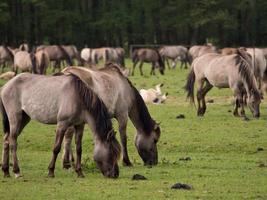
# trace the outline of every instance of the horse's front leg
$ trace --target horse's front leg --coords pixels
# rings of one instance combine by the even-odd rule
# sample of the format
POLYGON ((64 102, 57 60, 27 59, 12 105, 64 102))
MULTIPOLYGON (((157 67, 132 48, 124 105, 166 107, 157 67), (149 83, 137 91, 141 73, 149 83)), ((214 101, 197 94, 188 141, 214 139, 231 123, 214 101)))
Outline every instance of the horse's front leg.
POLYGON ((56 176, 54 174, 55 165, 58 154, 60 152, 61 146, 64 136, 64 134, 69 126, 70 125, 68 125, 64 123, 58 123, 56 133, 56 137, 54 145, 52 158, 48 168, 49 170, 48 177, 52 177, 56 176))
POLYGON ((64 142, 63 160, 62 166, 63 164, 63 169, 69 169, 71 166, 71 162, 74 162, 74 157, 72 152, 72 148, 71 146, 73 134, 75 131, 74 127, 72 126, 73 127, 69 127, 65 133, 64 142))
POLYGON ((122 147, 123 157, 123 165, 126 166, 132 166, 132 162, 131 164, 128 154, 127 147, 127 136, 126 132, 127 128, 127 122, 128 116, 121 116, 117 118, 119 125, 119 130, 122 147))
POLYGON ((75 135, 76 151, 76 158, 77 156, 75 170, 78 176, 78 177, 83 178, 84 176, 81 168, 81 164, 82 148, 82 140, 84 128, 84 124, 77 126, 75 126, 75 135))
POLYGON ((171 70, 170 65, 168 59, 169 58, 166 58, 166 62, 169 70, 170 68, 171 70))

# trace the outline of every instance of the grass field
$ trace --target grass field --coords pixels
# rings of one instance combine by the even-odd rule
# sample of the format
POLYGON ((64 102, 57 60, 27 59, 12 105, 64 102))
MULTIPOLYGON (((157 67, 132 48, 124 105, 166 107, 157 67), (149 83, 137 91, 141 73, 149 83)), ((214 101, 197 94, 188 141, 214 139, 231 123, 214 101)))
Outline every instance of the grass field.
MULTIPOLYGON (((150 67, 147 63, 144 67, 146 76, 141 77, 137 68, 134 77, 129 78, 138 89, 152 87, 159 83, 164 83, 163 91, 169 93, 169 97, 164 105, 148 105, 150 113, 156 121, 161 122, 162 134, 158 144, 159 156, 159 163, 156 167, 148 168, 144 166, 133 144, 135 131, 130 122, 128 128, 128 141, 130 158, 134 165, 132 168, 123 167, 120 160, 120 177, 115 180, 104 178, 96 168, 92 158, 92 138, 87 127, 83 142, 83 169, 86 177, 79 180, 73 170, 62 170, 60 157, 58 160, 54 179, 47 178, 47 169, 52 153, 52 148, 54 140, 55 126, 43 125, 33 121, 25 128, 18 140, 18 153, 23 178, 16 180, 12 173, 12 178, 7 179, 0 176, 0 199, 6 200, 17 199, 50 199, 140 199, 267 199, 267 103, 266 99, 261 105, 261 117, 257 120, 252 118, 251 113, 246 109, 250 121, 245 121, 240 118, 234 118, 230 112, 233 108, 231 91, 227 89, 222 90, 214 89, 208 94, 207 99, 213 99, 214 103, 207 105, 207 111, 205 117, 201 118, 197 117, 195 108, 185 101, 185 93, 182 88, 188 71, 183 69, 167 70, 165 75, 149 76, 150 67), (178 182, 193 185, 193 190, 173 190, 169 187, 178 182), (131 181, 132 176, 137 173, 143 175, 149 180, 143 181, 131 181), (184 114, 186 119, 175 119, 178 114, 184 114), (191 157, 189 161, 179 160, 186 157, 191 157)), ((127 59, 127 66, 131 67, 132 63, 127 59)), ((115 120, 113 125, 117 127, 115 120)), ((2 147, 2 136, 0 140, 2 147)))

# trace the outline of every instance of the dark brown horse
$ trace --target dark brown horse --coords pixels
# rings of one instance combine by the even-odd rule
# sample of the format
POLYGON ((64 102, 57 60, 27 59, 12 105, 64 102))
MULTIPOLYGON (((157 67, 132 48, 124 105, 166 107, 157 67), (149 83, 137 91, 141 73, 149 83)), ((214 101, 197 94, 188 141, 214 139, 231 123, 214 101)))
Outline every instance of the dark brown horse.
POLYGON ((17 155, 17 139, 25 126, 33 119, 45 124, 57 124, 56 137, 54 145, 52 158, 50 163, 48 177, 54 177, 54 172, 56 160, 61 148, 62 141, 66 130, 70 127, 74 127, 75 131, 76 151, 77 160, 75 169, 79 177, 83 177, 81 166, 82 143, 82 139, 85 123, 89 124, 94 136, 94 159, 98 167, 105 177, 117 178, 119 175, 119 170, 117 162, 120 154, 120 146, 115 135, 107 108, 99 97, 94 93, 93 89, 84 84, 77 76, 73 75, 50 76, 36 75, 28 73, 22 73, 9 81, 2 87, 1 91, 0 106, 2 114, 4 136, 3 141, 3 147, 2 168, 5 177, 10 176, 9 171, 9 151, 11 150, 13 161, 13 171, 16 177, 20 177, 20 170, 17 155))
POLYGON ((140 68, 140 74, 143 75, 142 67, 144 62, 148 63, 152 63, 152 66, 150 74, 153 75, 151 74, 155 75, 155 68, 159 68, 159 70, 162 75, 164 74, 165 66, 164 62, 158 51, 154 49, 144 48, 139 48, 141 49, 136 49, 133 51, 132 58, 133 64, 132 75, 134 75, 134 71, 137 64, 140 60, 139 70, 140 68))
POLYGON ((3 73, 5 66, 6 68, 7 63, 9 63, 13 64, 14 60, 14 56, 12 52, 7 46, 3 45, 4 46, 0 46, 0 66, 2 66, 2 70, 1 68, 2 73, 3 73))

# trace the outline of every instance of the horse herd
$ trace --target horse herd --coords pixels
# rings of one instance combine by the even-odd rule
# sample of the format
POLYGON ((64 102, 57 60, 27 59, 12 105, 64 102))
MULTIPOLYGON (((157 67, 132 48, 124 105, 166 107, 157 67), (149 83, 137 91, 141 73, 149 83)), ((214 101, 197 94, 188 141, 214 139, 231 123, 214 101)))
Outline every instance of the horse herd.
MULTIPOLYGON (((32 119, 44 124, 56 124, 56 134, 51 161, 48 168, 48 176, 53 177, 58 154, 64 141, 63 168, 70 168, 73 160, 71 145, 73 135, 75 136, 76 152, 75 170, 79 178, 84 176, 81 168, 82 142, 83 133, 85 124, 88 124, 93 134, 94 142, 94 161, 104 176, 116 179, 119 175, 118 159, 122 150, 123 165, 128 166, 132 165, 128 155, 127 146, 127 122, 129 117, 136 129, 135 145, 138 152, 145 165, 156 165, 158 161, 157 143, 161 133, 160 125, 151 116, 143 99, 149 99, 148 94, 154 92, 165 101, 166 97, 162 96, 159 84, 153 92, 138 91, 124 74, 125 66, 124 59, 125 55, 124 48, 99 48, 95 49, 85 48, 80 53, 75 46, 59 45, 42 45, 30 52, 28 46, 23 44, 17 50, 6 46, 0 46, 0 63, 3 69, 8 62, 12 62, 12 69, 16 75, 19 70, 33 73, 24 73, 17 75, 9 81, 1 88, 0 105, 2 116, 4 133, 2 159, 2 170, 5 177, 9 177, 9 151, 13 159, 13 171, 16 177, 21 177, 17 153, 17 138, 23 129, 32 119), (116 138, 111 119, 115 118, 118 122, 122 149, 116 138), (54 63, 53 72, 58 68, 59 72, 51 76, 38 75, 45 74, 50 61, 54 63), (100 69, 94 67, 100 59, 104 59, 105 67, 100 69), (63 60, 69 66, 61 71, 60 67, 63 60), (77 59, 77 66, 72 66, 77 59)), ((185 88, 188 97, 194 103, 194 86, 197 82, 197 101, 198 105, 197 116, 203 116, 206 110, 205 96, 212 87, 229 88, 233 91, 235 99, 234 116, 245 116, 244 107, 247 103, 255 118, 261 116, 259 107, 263 94, 263 90, 267 80, 266 49, 252 48, 225 48, 219 50, 210 44, 201 46, 194 46, 188 49, 182 46, 165 46, 158 48, 143 48, 135 49, 132 53, 133 66, 131 74, 134 75, 134 69, 138 62, 141 76, 143 74, 142 67, 144 62, 150 62, 152 65, 150 74, 155 74, 155 69, 159 69, 160 74, 164 74, 165 61, 170 68, 174 68, 179 59, 186 68, 188 63, 191 65, 185 88), (172 61, 171 67, 168 60, 172 61), (241 106, 241 112, 237 111, 241 106)))

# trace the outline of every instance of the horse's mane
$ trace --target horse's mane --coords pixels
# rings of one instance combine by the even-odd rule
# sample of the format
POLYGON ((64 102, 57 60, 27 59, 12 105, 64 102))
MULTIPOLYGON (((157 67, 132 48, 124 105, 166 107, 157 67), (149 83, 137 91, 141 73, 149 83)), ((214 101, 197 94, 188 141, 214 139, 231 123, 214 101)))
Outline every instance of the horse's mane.
POLYGON ((255 78, 252 67, 250 58, 245 51, 238 49, 237 52, 237 54, 235 58, 236 65, 239 65, 239 69, 238 70, 241 77, 247 84, 248 86, 251 90, 254 96, 261 98, 256 85, 255 82, 255 78))
POLYGON ((127 80, 131 87, 134 93, 135 97, 135 107, 131 108, 133 109, 137 109, 138 111, 138 113, 143 130, 145 134, 149 135, 152 131, 153 130, 156 123, 152 118, 145 103, 143 99, 136 88, 133 85, 129 79, 125 77, 126 81, 127 80))
POLYGON ((71 65, 69 66, 73 65, 72 61, 69 55, 62 45, 58 45, 59 48, 62 52, 66 58, 66 60, 68 64, 69 65, 71 65))
POLYGON ((96 133, 101 141, 103 142, 107 142, 110 146, 110 150, 111 158, 117 161, 120 157, 121 149, 120 145, 117 140, 115 136, 115 133, 113 129, 111 119, 109 115, 108 111, 105 105, 101 99, 93 92, 93 90, 88 87, 76 76, 72 74, 71 76, 73 77, 75 87, 78 94, 84 105, 93 117, 95 121, 96 133))

